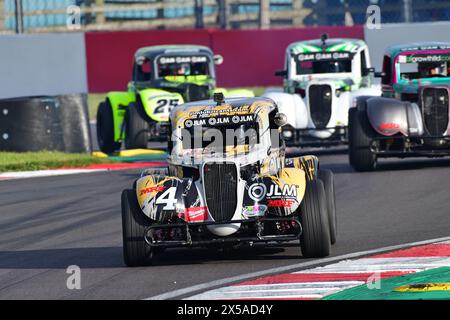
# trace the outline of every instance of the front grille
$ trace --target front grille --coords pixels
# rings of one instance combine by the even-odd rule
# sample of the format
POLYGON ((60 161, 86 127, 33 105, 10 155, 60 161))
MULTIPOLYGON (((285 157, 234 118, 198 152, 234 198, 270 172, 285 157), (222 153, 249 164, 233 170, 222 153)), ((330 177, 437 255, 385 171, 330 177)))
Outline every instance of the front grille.
POLYGON ((230 221, 232 218, 235 212, 237 204, 237 171, 235 163, 208 163, 204 165, 203 174, 203 181, 207 206, 211 215, 215 221, 230 221))
POLYGON ((428 133, 433 136, 439 136, 445 134, 448 126, 449 118, 449 97, 447 89, 443 88, 425 88, 422 92, 422 109, 424 122, 424 126, 428 133))
POLYGON ((332 91, 330 85, 311 85, 309 88, 309 106, 310 110, 311 118, 316 128, 321 129, 326 128, 329 121, 331 117, 332 97, 332 91))

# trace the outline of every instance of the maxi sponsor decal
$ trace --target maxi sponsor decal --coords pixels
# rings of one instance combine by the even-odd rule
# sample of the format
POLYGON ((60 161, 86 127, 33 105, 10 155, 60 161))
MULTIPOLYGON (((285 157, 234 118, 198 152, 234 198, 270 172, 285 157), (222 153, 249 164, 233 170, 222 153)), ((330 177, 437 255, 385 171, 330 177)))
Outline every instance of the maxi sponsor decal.
POLYGON ((140 196, 142 196, 142 195, 154 192, 161 192, 165 190, 165 186, 154 186, 152 187, 145 188, 141 190, 140 191, 140 196))

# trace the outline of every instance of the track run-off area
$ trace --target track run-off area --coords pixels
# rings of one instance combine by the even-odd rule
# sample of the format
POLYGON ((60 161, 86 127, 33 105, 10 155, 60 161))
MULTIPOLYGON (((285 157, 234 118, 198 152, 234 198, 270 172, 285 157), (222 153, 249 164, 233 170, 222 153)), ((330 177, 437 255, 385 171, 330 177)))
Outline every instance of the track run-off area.
MULTIPOLYGON (((381 161, 378 172, 358 173, 349 166, 346 150, 312 151, 319 156, 322 168, 331 169, 335 175, 338 222, 338 241, 332 248, 332 255, 324 260, 302 259, 298 242, 225 251, 202 249, 168 249, 153 266, 138 268, 125 268, 122 258, 122 245, 120 195, 122 190, 130 187, 142 169, 133 169, 0 181, 0 299, 89 299, 208 298, 201 293, 212 290, 217 295, 225 287, 276 275, 297 274, 307 277, 314 268, 336 265, 347 259, 364 260, 366 256, 381 254, 377 249, 384 251, 404 249, 404 244, 416 243, 429 245, 437 241, 423 242, 432 239, 448 241, 450 226, 449 178, 450 159, 396 159, 381 161), (67 289, 68 266, 78 266, 81 271, 81 289, 67 289)), ((360 276, 359 283, 366 282, 360 276)), ((308 298, 320 298, 313 294, 308 298)))

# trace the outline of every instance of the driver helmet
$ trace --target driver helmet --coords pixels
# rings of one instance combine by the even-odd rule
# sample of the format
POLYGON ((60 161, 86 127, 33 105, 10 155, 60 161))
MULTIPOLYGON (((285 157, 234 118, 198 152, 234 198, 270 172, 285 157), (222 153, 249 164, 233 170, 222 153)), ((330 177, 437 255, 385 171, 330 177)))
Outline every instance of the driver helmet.
POLYGON ((188 64, 181 64, 177 67, 176 74, 177 75, 182 76, 186 76, 190 74, 190 65, 188 64))
POLYGON ((432 76, 437 75, 445 75, 446 70, 445 65, 446 64, 438 64, 440 65, 435 65, 429 68, 428 70, 428 74, 432 76))

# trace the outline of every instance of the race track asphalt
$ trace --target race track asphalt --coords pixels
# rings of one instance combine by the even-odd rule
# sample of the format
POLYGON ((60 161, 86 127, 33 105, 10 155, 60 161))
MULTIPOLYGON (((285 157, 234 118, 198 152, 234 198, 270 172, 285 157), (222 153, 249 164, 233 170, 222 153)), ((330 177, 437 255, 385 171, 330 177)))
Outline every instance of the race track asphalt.
MULTIPOLYGON (((292 242, 287 246, 259 247, 226 252, 202 249, 189 250, 183 249, 168 250, 155 266, 139 268, 125 268, 122 259, 120 196, 122 189, 130 187, 139 172, 135 170, 4 181, 0 181, 0 299, 140 299, 214 280, 309 260, 300 257, 298 244, 292 242), (67 276, 66 270, 71 264, 81 267, 81 290, 69 290, 66 285, 67 276)), ((365 250, 447 236, 450 229, 450 178, 450 159, 386 160, 379 171, 371 173, 356 173, 350 167, 345 152, 326 152, 318 153, 323 167, 335 172, 339 232, 337 244, 331 249, 333 256, 365 250)))

